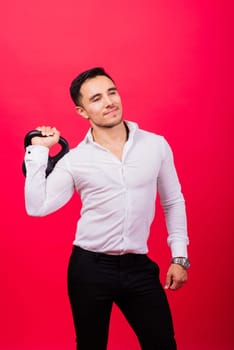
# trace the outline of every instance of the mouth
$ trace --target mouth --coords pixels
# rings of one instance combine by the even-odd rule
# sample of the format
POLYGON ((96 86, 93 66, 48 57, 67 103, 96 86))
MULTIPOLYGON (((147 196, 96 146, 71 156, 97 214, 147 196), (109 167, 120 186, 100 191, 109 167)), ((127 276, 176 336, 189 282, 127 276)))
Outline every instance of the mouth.
POLYGON ((118 107, 115 107, 105 112, 104 115, 110 115, 116 113, 118 111, 118 107))

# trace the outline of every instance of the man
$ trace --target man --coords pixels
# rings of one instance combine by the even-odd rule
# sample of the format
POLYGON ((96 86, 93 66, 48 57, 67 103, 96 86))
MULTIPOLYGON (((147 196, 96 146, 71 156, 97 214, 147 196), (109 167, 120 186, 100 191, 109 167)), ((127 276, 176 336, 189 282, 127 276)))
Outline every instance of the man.
POLYGON ((58 142, 60 133, 56 128, 42 126, 38 128, 44 137, 36 137, 32 139, 32 145, 27 148, 25 158, 27 173, 25 189, 26 207, 29 215, 38 216, 46 215, 62 207, 71 197, 75 188, 82 198, 82 208, 68 269, 68 290, 77 338, 77 350, 105 350, 107 345, 110 316, 113 303, 117 304, 136 334, 143 350, 175 350, 176 346, 171 315, 165 292, 159 280, 159 266, 147 256, 147 242, 151 223, 154 217, 156 194, 158 190, 165 215, 168 232, 168 241, 172 254, 172 259, 166 278, 165 289, 176 290, 187 281, 187 268, 189 264, 187 257, 187 248, 188 240, 186 226, 185 204, 174 165, 171 149, 163 137, 139 129, 137 124, 123 120, 121 99, 113 79, 101 68, 94 68, 80 74, 71 84, 70 92, 78 114, 88 120, 91 127, 83 141, 60 160, 50 175, 45 177, 49 148, 58 142))

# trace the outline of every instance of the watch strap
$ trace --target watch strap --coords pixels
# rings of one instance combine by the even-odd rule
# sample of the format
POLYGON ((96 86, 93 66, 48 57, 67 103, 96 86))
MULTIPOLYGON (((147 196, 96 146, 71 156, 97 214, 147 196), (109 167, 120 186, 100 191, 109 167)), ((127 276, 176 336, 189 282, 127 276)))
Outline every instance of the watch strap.
POLYGON ((186 257, 173 257, 171 261, 172 264, 178 264, 182 266, 183 268, 188 269, 190 266, 190 262, 188 258, 186 257))

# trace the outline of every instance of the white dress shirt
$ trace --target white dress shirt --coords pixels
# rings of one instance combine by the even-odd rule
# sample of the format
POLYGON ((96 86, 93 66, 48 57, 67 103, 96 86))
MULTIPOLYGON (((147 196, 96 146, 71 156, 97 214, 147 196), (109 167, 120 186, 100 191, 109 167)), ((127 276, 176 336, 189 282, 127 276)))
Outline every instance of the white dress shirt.
POLYGON ((185 205, 180 185, 175 168, 171 149, 165 139, 161 136, 139 129, 137 124, 130 122, 126 122, 129 129, 129 136, 124 148, 121 161, 109 151, 93 141, 91 130, 89 130, 83 141, 75 148, 71 150, 58 162, 50 175, 45 179, 45 172, 49 151, 47 147, 35 145, 28 146, 26 150, 25 161, 27 172, 25 187, 25 197, 27 214, 34 216, 44 216, 55 211, 68 202, 75 190, 81 195, 82 207, 78 222, 74 244, 88 250, 110 254, 118 254, 133 253, 144 254, 148 252, 147 242, 151 224, 155 214, 155 204, 157 192, 159 192, 161 204, 164 210, 168 234, 168 241, 173 257, 178 256, 187 257, 187 246, 188 242, 185 205))

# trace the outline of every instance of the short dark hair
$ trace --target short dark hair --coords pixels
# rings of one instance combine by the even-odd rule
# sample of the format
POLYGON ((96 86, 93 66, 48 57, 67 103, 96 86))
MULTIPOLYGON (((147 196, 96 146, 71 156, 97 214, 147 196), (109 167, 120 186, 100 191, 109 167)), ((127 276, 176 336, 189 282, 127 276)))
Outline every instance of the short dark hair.
POLYGON ((70 94, 72 99, 76 106, 77 105, 78 106, 80 102, 80 99, 82 96, 80 92, 81 87, 84 82, 89 79, 94 78, 97 76, 105 76, 107 77, 114 82, 114 80, 107 74, 103 68, 99 67, 94 67, 96 68, 92 68, 81 73, 73 80, 70 86, 70 94))

